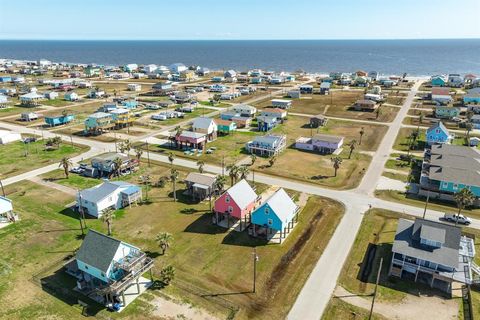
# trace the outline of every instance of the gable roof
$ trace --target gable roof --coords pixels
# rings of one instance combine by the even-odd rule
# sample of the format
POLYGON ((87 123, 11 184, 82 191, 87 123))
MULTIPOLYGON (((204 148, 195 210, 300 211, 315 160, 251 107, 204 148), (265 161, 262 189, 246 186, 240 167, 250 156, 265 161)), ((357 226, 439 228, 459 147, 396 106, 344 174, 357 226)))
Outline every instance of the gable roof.
POLYGON ((211 174, 199 173, 192 172, 188 174, 188 176, 184 180, 192 183, 208 186, 212 186, 216 180, 216 176, 211 174))
POLYGON ((315 134, 313 137, 314 140, 318 140, 323 141, 334 143, 339 143, 345 138, 341 136, 322 134, 315 134))
POLYGON ((291 218, 297 209, 297 205, 293 201, 283 188, 280 188, 272 195, 266 200, 264 204, 268 204, 268 205, 281 221, 283 222, 291 218))
POLYGON ((229 195, 232 200, 242 209, 246 208, 250 204, 256 200, 257 196, 256 192, 252 188, 245 179, 243 179, 237 183, 226 191, 229 195))
POLYGON ((192 126, 195 128, 199 128, 208 129, 213 121, 213 119, 206 117, 199 117, 195 119, 194 120, 192 126))
POLYGON ((442 131, 448 135, 449 135, 449 131, 448 130, 443 123, 443 122, 440 121, 436 123, 429 128, 427 129, 427 133, 438 128, 442 131))
POLYGON ((104 273, 107 272, 120 245, 121 241, 115 239, 98 232, 94 230, 90 229, 83 241, 76 255, 76 259, 98 269, 104 273))
POLYGON ((96 203, 102 200, 111 194, 116 190, 121 187, 136 187, 135 185, 125 182, 119 181, 109 182, 111 181, 106 181, 100 185, 95 186, 91 188, 82 190, 78 193, 82 200, 86 200, 91 202, 96 203))

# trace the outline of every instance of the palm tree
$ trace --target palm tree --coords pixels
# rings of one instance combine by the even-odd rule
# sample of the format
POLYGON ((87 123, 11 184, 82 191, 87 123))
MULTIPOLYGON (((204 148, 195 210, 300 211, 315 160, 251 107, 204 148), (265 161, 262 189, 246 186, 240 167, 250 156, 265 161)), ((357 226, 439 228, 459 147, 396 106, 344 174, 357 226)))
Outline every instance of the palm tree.
POLYGON ((145 194, 145 199, 148 200, 148 194, 149 186, 151 181, 151 177, 147 172, 147 174, 140 176, 140 180, 142 184, 144 184, 145 188, 146 196, 145 194))
POLYGON ((276 155, 273 155, 269 158, 268 163, 269 161, 269 166, 271 167, 276 163, 277 157, 276 155))
POLYGON ((239 170, 238 166, 235 163, 228 165, 226 168, 228 172, 229 176, 231 180, 231 185, 233 186, 236 181, 238 177, 238 170, 239 170))
POLYGON ((175 158, 175 154, 171 152, 168 154, 168 159, 172 167, 173 167, 173 162, 175 158))
POLYGON ((225 176, 221 175, 218 175, 215 180, 214 185, 214 189, 219 191, 220 194, 224 189, 225 183, 226 185, 226 180, 225 176))
POLYGON ((160 281, 165 285, 169 285, 174 278, 175 276, 175 269, 173 266, 169 265, 161 269, 160 276, 160 281))
POLYGON ((69 168, 72 164, 72 163, 68 157, 63 157, 65 158, 62 158, 59 164, 59 167, 63 167, 66 179, 70 178, 69 177, 69 168))
POLYGON ((177 170, 173 168, 171 170, 170 178, 172 182, 173 186, 173 190, 174 202, 178 201, 177 200, 176 193, 176 182, 179 176, 179 174, 177 170))
POLYGON ((204 161, 200 160, 195 164, 197 164, 199 172, 202 173, 204 172, 204 165, 205 165, 204 161))
POLYGON ((173 240, 173 236, 169 233, 165 232, 162 232, 157 235, 156 240, 159 246, 162 250, 162 255, 164 255, 167 249, 170 247, 173 240))
POLYGON ((465 123, 466 134, 467 144, 469 147, 470 145, 470 133, 473 128, 473 124, 469 121, 465 123))
POLYGON ((362 141, 362 138, 365 133, 364 127, 361 127, 361 130, 359 131, 360 137, 359 141, 359 145, 361 145, 362 141))
POLYGON ((138 146, 134 148, 134 149, 136 156, 137 160, 140 161, 140 159, 143 153, 143 150, 138 146))
POLYGON ((341 164, 343 160, 339 157, 338 156, 336 157, 332 157, 331 160, 333 167, 335 171, 334 173, 334 177, 338 176, 337 175, 337 172, 340 167, 341 164))
POLYGON ((124 150, 128 153, 126 154, 129 155, 129 153, 132 147, 132 145, 129 139, 126 139, 123 143, 124 150))
POLYGON ((423 124, 424 116, 423 114, 420 114, 419 119, 418 117, 419 121, 418 125, 417 130, 419 130, 420 124, 423 124))
POLYGON ((247 165, 243 165, 238 168, 238 173, 240 177, 240 179, 246 179, 250 171, 249 167, 247 165))
POLYGON ((357 142, 354 138, 349 144, 350 150, 349 154, 349 158, 347 159, 351 159, 352 154, 356 147, 357 143, 357 142))
POLYGON ((109 237, 112 233, 112 224, 113 220, 115 217, 115 212, 111 207, 104 210, 101 217, 102 221, 107 224, 107 229, 109 237))
POLYGON ((120 176, 121 168, 123 164, 123 160, 120 157, 116 157, 113 162, 115 171, 117 176, 120 176))
POLYGON ((458 217, 463 209, 468 206, 472 205, 475 200, 475 196, 470 189, 464 188, 458 192, 454 194, 454 198, 457 204, 458 209, 457 218, 455 222, 456 226, 458 222, 458 217))
POLYGON ((257 158, 256 154, 252 153, 250 156, 251 160, 251 166, 253 166, 256 161, 257 158))

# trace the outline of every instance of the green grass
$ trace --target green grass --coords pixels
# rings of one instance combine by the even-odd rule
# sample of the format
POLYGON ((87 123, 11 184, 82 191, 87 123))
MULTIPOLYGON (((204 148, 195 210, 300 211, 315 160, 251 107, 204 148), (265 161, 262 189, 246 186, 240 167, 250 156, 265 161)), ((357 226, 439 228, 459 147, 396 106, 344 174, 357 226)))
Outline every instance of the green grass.
MULTIPOLYGON (((187 173, 179 167, 180 173, 178 188, 179 202, 172 202, 172 187, 170 183, 164 188, 150 188, 149 193, 149 203, 118 211, 113 222, 114 237, 124 240, 152 253, 156 261, 155 275, 165 264, 171 264, 177 269, 177 281, 192 287, 189 293, 176 283, 161 292, 180 296, 180 300, 187 301, 211 311, 218 310, 218 303, 191 293, 207 292, 212 293, 245 292, 251 289, 252 273, 252 247, 256 246, 259 257, 256 294, 246 293, 222 297, 241 309, 235 319, 259 318, 284 318, 327 244, 343 214, 343 208, 338 202, 318 197, 310 197, 299 218, 299 223, 282 245, 266 245, 262 240, 250 238, 246 232, 230 233, 219 227, 212 225, 208 202, 193 203, 181 193, 184 188, 182 181, 187 173), (171 233, 174 238, 172 246, 164 256, 158 254, 159 249, 154 236, 163 231, 171 233), (298 242, 301 237, 306 241, 298 242)), ((54 297, 30 281, 32 275, 43 269, 42 273, 51 277, 47 280, 69 293, 75 284, 72 278, 45 268, 80 246, 78 219, 65 206, 73 201, 73 196, 29 182, 22 182, 7 187, 7 195, 12 201, 22 220, 0 230, 0 267, 9 274, 0 278, 0 318, 39 318, 82 319, 76 299, 72 299, 64 293, 54 297)), ((101 309, 97 316, 103 318, 125 319, 142 317, 151 318, 152 305, 148 302, 158 294, 154 291, 142 297, 120 314, 113 314, 101 309)), ((149 173, 154 181, 170 173, 170 166, 153 163, 149 168, 144 163, 137 173, 120 178, 137 184, 139 176, 149 173)), ((87 219, 89 228, 105 232, 107 226, 99 220, 87 219)), ((86 181, 76 181, 76 186, 86 186, 86 181)), ((216 315, 226 318, 226 310, 216 315)), ((267 186, 259 185, 257 190, 264 190, 267 186)), ((62 175, 59 170, 50 176, 62 175)), ((292 196, 299 197, 295 191, 292 196)), ((87 298, 79 296, 83 301, 87 298)))
MULTIPOLYGON (((397 191, 393 190, 375 190, 375 196, 379 198, 384 200, 402 203, 414 206, 424 208, 426 199, 417 197, 413 195, 406 196, 404 192, 397 191)), ((455 212, 458 210, 454 202, 450 202, 440 201, 433 199, 429 200, 428 208, 434 210, 442 212, 455 212)), ((468 216, 475 218, 480 218, 480 209, 465 209, 461 212, 468 216)))
POLYGON ((423 150, 426 142, 425 131, 424 129, 420 128, 419 133, 419 137, 418 135, 417 142, 413 145, 410 143, 409 137, 411 133, 417 130, 417 128, 401 128, 394 143, 393 149, 401 151, 408 151, 409 144, 413 146, 412 151, 423 150))
POLYGON ((69 144, 62 143, 58 149, 50 150, 44 150, 44 141, 40 140, 29 144, 25 144, 22 142, 15 142, 4 145, 0 145, 0 152, 2 155, 0 158, 0 172, 3 178, 12 176, 57 162, 64 157, 71 157, 86 151, 89 148, 85 146, 73 146, 69 144))
POLYGON ((66 178, 63 169, 58 169, 60 170, 55 170, 40 176, 43 179, 51 181, 65 186, 70 187, 81 190, 95 186, 103 182, 99 179, 86 177, 76 174, 70 173, 68 179, 66 178))
POLYGON ((395 173, 389 172, 383 172, 382 175, 391 179, 398 180, 403 182, 407 182, 408 178, 408 175, 404 174, 395 173))
POLYGON ((74 103, 72 101, 68 101, 64 99, 63 98, 63 94, 61 98, 60 97, 55 99, 50 100, 46 100, 42 101, 42 105, 44 105, 56 107, 62 107, 67 106, 74 103))

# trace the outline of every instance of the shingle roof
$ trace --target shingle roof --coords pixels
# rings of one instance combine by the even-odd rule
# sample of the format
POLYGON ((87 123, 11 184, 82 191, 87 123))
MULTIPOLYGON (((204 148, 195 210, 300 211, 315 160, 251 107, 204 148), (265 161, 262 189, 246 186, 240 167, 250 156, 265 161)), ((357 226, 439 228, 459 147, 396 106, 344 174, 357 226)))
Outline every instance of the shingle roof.
POLYGON ((255 192, 245 179, 243 179, 237 183, 226 191, 229 195, 232 200, 242 209, 246 208, 250 204, 256 200, 257 196, 255 192))
POLYGON ((90 266, 94 267, 105 273, 107 272, 120 245, 121 241, 115 239, 98 232, 94 230, 90 229, 82 243, 76 255, 77 260, 85 263, 90 266))
POLYGON ((79 194, 82 198, 82 200, 91 201, 89 202, 97 203, 111 194, 116 190, 121 187, 135 187, 135 185, 126 182, 116 181, 113 182, 107 181, 99 185, 95 186, 91 188, 79 191, 79 194))
POLYGON ((194 119, 192 127, 197 128, 208 129, 213 120, 211 118, 205 117, 199 117, 195 119, 194 119))
POLYGON ((441 129, 442 131, 447 133, 448 135, 449 133, 449 131, 448 130, 443 123, 444 122, 439 121, 433 125, 429 128, 427 129, 427 133, 431 131, 436 129, 437 128, 441 129))
POLYGON ((192 172, 190 173, 189 173, 185 180, 186 181, 202 185, 211 186, 213 185, 216 179, 216 176, 211 174, 204 174, 192 172))
POLYGON ((409 220, 399 219, 395 238, 392 249, 393 252, 403 254, 412 257, 440 264, 444 266, 456 268, 458 267, 461 233, 461 229, 455 226, 433 221, 417 218, 414 222, 409 220), (433 248, 420 243, 422 233, 432 238, 435 237, 439 239, 443 237, 444 241, 440 248, 433 248))

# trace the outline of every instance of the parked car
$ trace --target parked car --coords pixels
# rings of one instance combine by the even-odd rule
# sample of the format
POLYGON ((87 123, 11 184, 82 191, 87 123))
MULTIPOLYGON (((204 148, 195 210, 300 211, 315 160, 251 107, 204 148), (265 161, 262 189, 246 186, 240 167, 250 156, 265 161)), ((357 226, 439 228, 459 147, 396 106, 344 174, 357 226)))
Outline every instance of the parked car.
POLYGON ((456 214, 449 214, 445 213, 443 219, 449 222, 456 222, 460 224, 467 225, 471 224, 471 219, 461 214, 460 215, 456 214))
POLYGON ((24 139, 23 138, 23 142, 26 144, 35 142, 37 139, 34 137, 28 137, 24 139))
POLYGON ((78 174, 80 174, 84 172, 84 169, 80 167, 74 167, 70 169, 70 172, 78 174))

